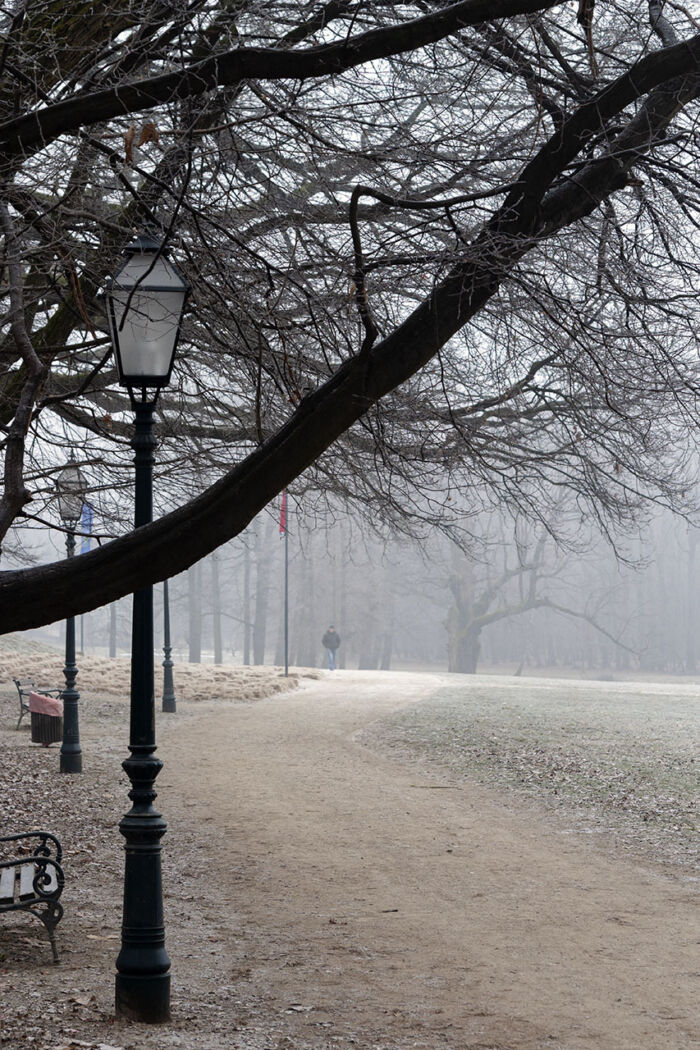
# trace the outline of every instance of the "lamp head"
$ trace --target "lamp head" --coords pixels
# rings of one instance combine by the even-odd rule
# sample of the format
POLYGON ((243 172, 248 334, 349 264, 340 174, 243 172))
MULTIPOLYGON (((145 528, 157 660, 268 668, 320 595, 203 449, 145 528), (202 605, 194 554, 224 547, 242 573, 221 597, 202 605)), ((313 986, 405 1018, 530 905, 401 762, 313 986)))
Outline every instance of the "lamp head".
POLYGON ((141 233, 124 250, 126 260, 113 279, 108 282, 106 294, 108 320, 115 353, 120 384, 131 389, 152 387, 160 388, 169 382, 179 336, 184 306, 190 290, 188 284, 164 252, 162 243, 149 233, 141 233))
POLYGON ((64 524, 69 528, 74 528, 81 517, 87 486, 84 476, 71 454, 68 462, 58 474, 55 482, 58 501, 59 514, 64 524))

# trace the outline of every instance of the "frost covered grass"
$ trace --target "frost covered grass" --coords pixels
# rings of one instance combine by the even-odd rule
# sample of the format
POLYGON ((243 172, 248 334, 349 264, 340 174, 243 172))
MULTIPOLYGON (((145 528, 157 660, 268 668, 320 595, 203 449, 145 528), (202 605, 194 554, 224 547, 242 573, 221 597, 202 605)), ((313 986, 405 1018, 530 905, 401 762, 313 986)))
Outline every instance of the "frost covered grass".
POLYGON ((454 776, 507 787, 555 807, 581 831, 611 833, 622 847, 662 861, 693 867, 698 861, 698 744, 700 740, 700 690, 698 685, 630 682, 615 683, 549 679, 455 676, 455 684, 374 728, 372 739, 428 764, 436 764, 454 776))

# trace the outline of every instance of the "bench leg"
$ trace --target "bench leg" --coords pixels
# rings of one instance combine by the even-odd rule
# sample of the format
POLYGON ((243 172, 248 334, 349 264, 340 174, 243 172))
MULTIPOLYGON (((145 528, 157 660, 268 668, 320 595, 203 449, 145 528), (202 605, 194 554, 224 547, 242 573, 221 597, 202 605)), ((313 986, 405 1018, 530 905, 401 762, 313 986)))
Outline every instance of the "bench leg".
POLYGON ((41 910, 33 908, 29 909, 40 919, 45 926, 49 936, 53 957, 53 961, 56 965, 59 961, 55 937, 55 928, 62 917, 63 913, 63 907, 59 902, 53 901, 49 901, 41 910))
POLYGON ((52 925, 46 924, 47 930, 49 937, 53 956, 53 960, 54 964, 58 964, 59 960, 56 943, 55 936, 55 929, 52 925))
POLYGON ((20 725, 25 712, 24 708, 21 708, 20 715, 17 723, 16 730, 19 730, 20 725))

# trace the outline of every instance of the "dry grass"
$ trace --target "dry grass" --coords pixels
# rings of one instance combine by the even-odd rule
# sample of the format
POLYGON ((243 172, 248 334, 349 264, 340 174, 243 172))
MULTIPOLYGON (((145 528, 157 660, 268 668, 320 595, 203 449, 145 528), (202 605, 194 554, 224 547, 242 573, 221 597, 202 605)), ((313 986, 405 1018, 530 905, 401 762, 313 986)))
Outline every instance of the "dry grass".
MULTIPOLYGON (((236 702, 260 699, 297 686, 300 677, 319 677, 317 671, 296 669, 287 678, 280 667, 249 667, 224 665, 176 663, 174 670, 176 695, 178 699, 195 702, 215 699, 236 702)), ((61 652, 15 636, 8 636, 0 641, 0 695, 17 697, 12 680, 16 678, 32 678, 38 688, 61 688, 65 682, 63 674, 64 658, 61 652)), ((113 659, 89 655, 78 657, 78 675, 76 686, 83 696, 111 696, 128 697, 130 688, 130 659, 125 657, 113 659)), ((156 697, 162 687, 162 667, 158 657, 154 664, 156 697)))

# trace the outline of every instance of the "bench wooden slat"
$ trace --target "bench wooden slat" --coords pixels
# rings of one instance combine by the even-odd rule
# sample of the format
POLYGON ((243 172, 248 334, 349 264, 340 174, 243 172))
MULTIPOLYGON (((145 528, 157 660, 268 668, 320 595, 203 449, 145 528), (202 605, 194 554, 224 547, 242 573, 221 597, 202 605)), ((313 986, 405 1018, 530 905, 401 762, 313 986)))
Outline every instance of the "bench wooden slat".
POLYGON ((55 868, 50 864, 45 871, 49 878, 49 882, 41 888, 43 893, 52 893, 57 889, 58 883, 55 868))
MULTIPOLYGON (((25 863, 20 866, 20 886, 19 899, 22 900, 30 898, 36 895, 33 884, 37 871, 36 865, 25 863)), ((53 865, 49 865, 46 869, 46 873, 49 879, 48 883, 42 887, 42 893, 47 894, 55 892, 58 886, 58 882, 55 869, 53 865)))
POLYGON ((0 871, 0 902, 10 902, 14 900, 14 890, 16 869, 14 868, 5 868, 0 871))
POLYGON ((20 884, 19 899, 22 900, 35 896, 33 886, 33 882, 36 871, 34 864, 22 864, 20 867, 20 884))

